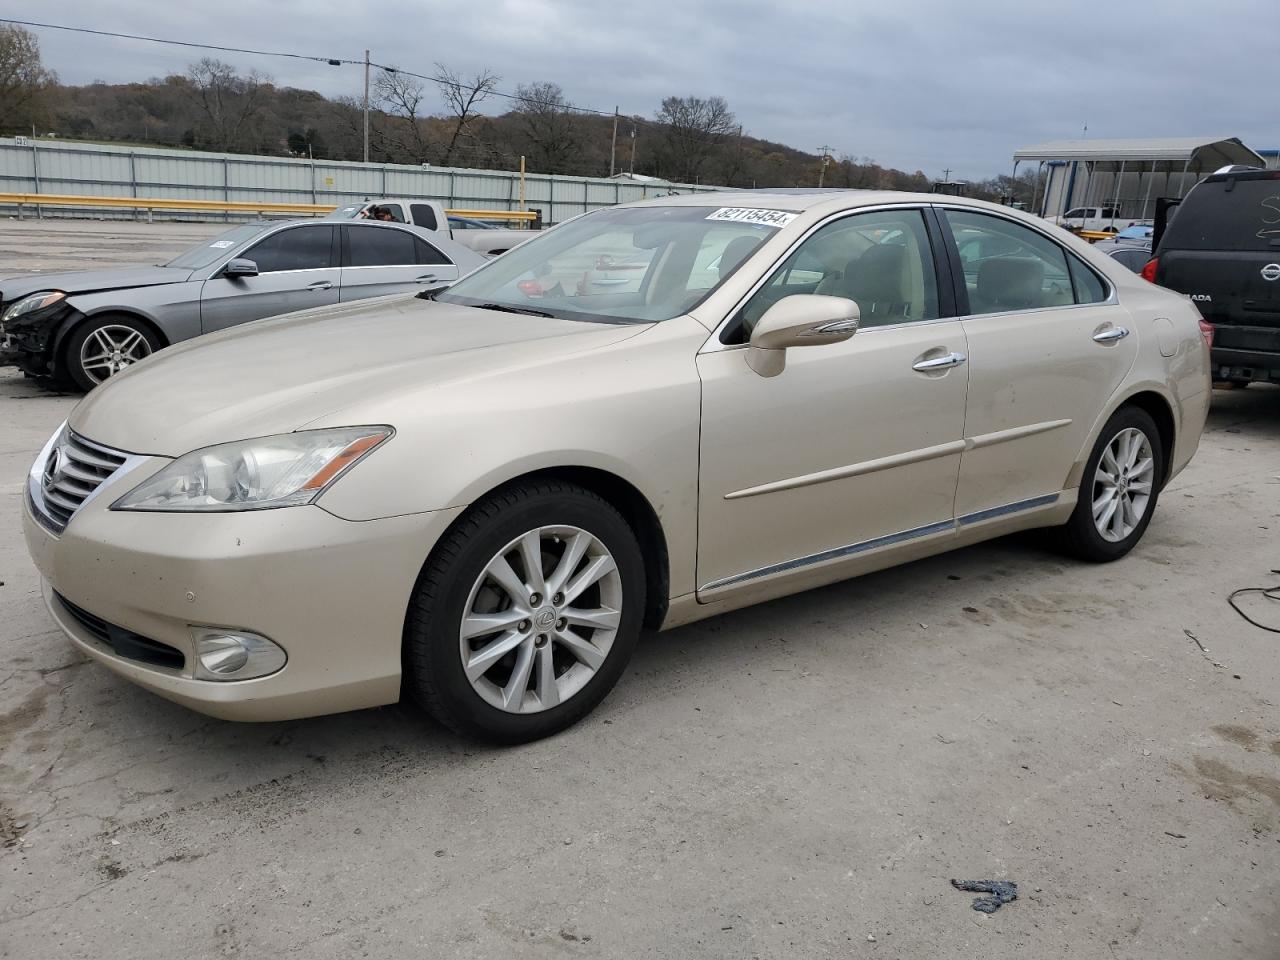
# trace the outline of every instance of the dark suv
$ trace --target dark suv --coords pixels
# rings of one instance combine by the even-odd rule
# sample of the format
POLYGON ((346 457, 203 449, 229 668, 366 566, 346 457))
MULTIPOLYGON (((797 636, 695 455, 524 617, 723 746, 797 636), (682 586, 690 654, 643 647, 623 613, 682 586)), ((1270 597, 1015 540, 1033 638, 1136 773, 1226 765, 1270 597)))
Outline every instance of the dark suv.
POLYGON ((1214 330, 1212 345, 1213 379, 1247 383, 1253 381, 1280 382, 1280 171, 1249 169, 1216 173, 1194 187, 1168 219, 1157 212, 1155 255, 1141 273, 1148 280, 1191 297, 1214 330))

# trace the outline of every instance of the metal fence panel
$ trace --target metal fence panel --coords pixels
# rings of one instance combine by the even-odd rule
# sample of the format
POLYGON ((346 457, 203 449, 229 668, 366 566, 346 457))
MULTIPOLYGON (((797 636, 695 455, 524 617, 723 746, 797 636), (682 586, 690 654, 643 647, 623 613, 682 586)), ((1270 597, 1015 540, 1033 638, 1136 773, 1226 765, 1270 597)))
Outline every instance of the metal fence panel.
MULTIPOLYGON (((519 209, 520 191, 518 172, 387 164, 370 164, 230 154, 0 137, 0 192, 240 201, 335 204, 382 196, 437 199, 449 207, 500 210, 519 209)), ((541 210, 546 223, 555 223, 599 207, 673 193, 708 192, 718 187, 532 174, 525 176, 525 208, 541 210)), ((83 209, 44 207, 43 216, 84 216, 83 209)), ((157 214, 187 219, 225 219, 227 214, 157 214)), ((131 218, 135 213, 124 210, 96 210, 93 216, 131 218)))

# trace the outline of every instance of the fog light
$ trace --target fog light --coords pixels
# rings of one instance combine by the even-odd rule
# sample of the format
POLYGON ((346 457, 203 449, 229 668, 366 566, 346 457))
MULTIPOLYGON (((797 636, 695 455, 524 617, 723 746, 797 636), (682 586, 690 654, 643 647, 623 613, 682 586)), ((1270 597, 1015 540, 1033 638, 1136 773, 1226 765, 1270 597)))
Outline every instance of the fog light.
POLYGON ((276 672, 284 666, 287 658, 283 649, 265 637, 247 632, 197 627, 192 630, 196 642, 195 677, 202 680, 229 681, 257 678, 276 672))

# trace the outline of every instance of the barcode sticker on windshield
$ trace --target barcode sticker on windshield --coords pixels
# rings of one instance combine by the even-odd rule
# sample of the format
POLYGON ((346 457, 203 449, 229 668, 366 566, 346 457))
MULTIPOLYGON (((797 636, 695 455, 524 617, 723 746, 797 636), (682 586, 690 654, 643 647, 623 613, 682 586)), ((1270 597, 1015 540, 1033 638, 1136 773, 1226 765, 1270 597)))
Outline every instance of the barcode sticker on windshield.
POLYGON ((779 228, 786 226, 796 218, 798 214, 780 210, 775 210, 751 208, 720 208, 708 216, 709 220, 748 223, 779 228))
POLYGON ((233 241, 227 240, 219 240, 210 244, 210 247, 214 249, 224 249, 233 246, 233 241))

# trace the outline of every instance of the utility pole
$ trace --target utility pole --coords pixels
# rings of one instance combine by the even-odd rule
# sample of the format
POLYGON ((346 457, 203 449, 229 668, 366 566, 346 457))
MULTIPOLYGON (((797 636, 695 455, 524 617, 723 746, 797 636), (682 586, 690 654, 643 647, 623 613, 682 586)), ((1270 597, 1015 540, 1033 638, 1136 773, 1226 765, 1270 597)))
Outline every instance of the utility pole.
POLYGON ((944 168, 942 172, 943 174, 943 182, 949 182, 950 180, 949 175, 951 171, 951 168, 944 168))
POLYGON ((826 145, 822 145, 819 149, 821 156, 820 174, 818 187, 821 189, 825 181, 825 172, 831 159, 830 152, 832 148, 826 145))
POLYGON ((616 106, 613 120, 610 159, 610 177, 612 178, 615 174, 615 163, 617 135, 619 118, 618 107, 616 106))
POLYGON ((634 176, 634 165, 636 149, 636 129, 633 124, 630 134, 631 143, 630 158, 629 175, 634 176))
POLYGON ((364 63, 364 86, 363 109, 363 160, 366 165, 369 161, 369 94, 370 72, 370 51, 366 48, 364 63))

